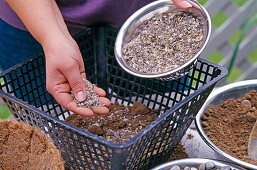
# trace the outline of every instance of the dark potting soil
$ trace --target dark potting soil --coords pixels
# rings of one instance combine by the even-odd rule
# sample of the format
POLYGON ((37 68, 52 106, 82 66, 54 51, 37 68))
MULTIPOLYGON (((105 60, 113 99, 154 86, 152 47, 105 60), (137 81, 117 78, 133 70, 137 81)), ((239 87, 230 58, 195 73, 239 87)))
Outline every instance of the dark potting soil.
POLYGON ((249 136, 252 129, 257 118, 257 94, 255 90, 251 90, 251 91, 245 94, 242 98, 236 99, 230 99, 226 101, 219 106, 215 108, 213 107, 207 110, 202 117, 202 124, 207 135, 215 145, 217 145, 220 149, 234 157, 247 162, 257 165, 257 161, 254 161, 249 158, 247 149, 249 136))
POLYGON ((99 115, 95 114, 94 117, 88 117, 82 116, 75 114, 69 116, 65 121, 73 125, 83 129, 92 133, 103 137, 108 140, 118 143, 122 143, 130 139, 139 132, 147 126, 158 117, 154 110, 148 108, 143 104, 138 102, 134 102, 133 106, 125 106, 117 102, 111 105, 109 109, 110 111, 108 115, 99 115))
POLYGON ((177 144, 170 156, 168 161, 171 161, 180 159, 189 158, 188 154, 186 153, 185 149, 181 143, 180 143, 178 144, 177 144))
MULTIPOLYGON (((103 137, 114 142, 121 143, 132 138, 133 136, 144 128, 157 118, 158 115, 151 109, 147 108, 144 104, 137 102, 134 103, 133 106, 125 106, 116 102, 109 107, 110 111, 109 115, 105 116, 101 115, 95 115, 93 118, 89 117, 81 116, 76 114, 70 115, 65 121, 73 125, 81 128, 92 133, 103 137)), ((170 156, 168 160, 169 161, 186 158, 189 158, 183 146, 180 142, 174 149, 170 156)))

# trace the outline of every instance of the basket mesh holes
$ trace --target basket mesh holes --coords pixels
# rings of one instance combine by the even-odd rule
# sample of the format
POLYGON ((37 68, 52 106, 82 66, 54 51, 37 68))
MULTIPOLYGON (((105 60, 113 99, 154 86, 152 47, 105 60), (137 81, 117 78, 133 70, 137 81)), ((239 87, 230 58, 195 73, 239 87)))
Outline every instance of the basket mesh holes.
MULTIPOLYGON (((205 61, 199 60, 196 67, 188 74, 184 80, 180 79, 173 81, 147 80, 135 77, 128 74, 121 69, 117 63, 114 56, 114 46, 117 30, 105 28, 105 42, 107 61, 107 85, 110 90, 108 92, 112 102, 118 101, 126 105, 133 104, 134 101, 138 101, 158 110, 167 110, 178 103, 182 103, 181 107, 186 107, 175 111, 171 109, 167 117, 160 122, 137 140, 128 148, 128 158, 126 158, 126 169, 146 169, 151 167, 146 164, 151 164, 164 158, 164 153, 171 150, 171 147, 175 146, 183 134, 193 117, 197 112, 203 102, 198 100, 205 100, 209 94, 213 87, 208 90, 204 89, 200 93, 199 97, 190 98, 190 102, 181 102, 184 99, 194 93, 201 86, 205 84, 209 85, 208 81, 215 78, 220 73, 218 68, 210 66, 212 64, 205 61)), ((53 121, 50 122, 42 120, 42 116, 38 116, 30 110, 30 104, 22 110, 12 103, 8 105, 19 120, 28 121, 43 129, 49 133, 62 152, 66 164, 69 169, 111 169, 111 164, 112 150, 108 143, 101 144, 89 136, 81 134, 77 131, 70 130, 65 124, 61 124, 53 121)), ((3 77, 6 84, 1 85, 1 88, 6 88, 8 93, 16 96, 20 96, 23 101, 22 95, 26 96, 26 100, 38 106, 41 104, 40 109, 51 115, 55 116, 61 120, 65 120, 71 113, 60 107, 46 91, 43 85, 45 81, 44 72, 44 56, 37 57, 8 73, 3 77), (17 83, 19 86, 12 86, 17 83), (39 76, 34 76, 37 74, 42 74, 39 76)), ((97 77, 95 69, 96 63, 95 59, 97 50, 95 46, 95 29, 90 29, 81 34, 77 37, 79 46, 82 52, 86 66, 87 75, 91 82, 96 82, 97 77)))
POLYGON ((10 100, 7 100, 7 104, 10 106, 16 107, 15 106, 17 105, 10 100))
MULTIPOLYGON (((83 155, 79 155, 80 157, 79 158, 82 162, 86 161, 85 157, 83 155)), ((80 149, 79 152, 81 152, 82 153, 80 149)))
POLYGON ((58 116, 58 119, 61 120, 65 120, 69 115, 73 114, 71 111, 71 113, 67 111, 63 113, 58 116))
POLYGON ((17 119, 19 118, 18 114, 17 114, 13 112, 12 113, 12 114, 16 120, 17 119))

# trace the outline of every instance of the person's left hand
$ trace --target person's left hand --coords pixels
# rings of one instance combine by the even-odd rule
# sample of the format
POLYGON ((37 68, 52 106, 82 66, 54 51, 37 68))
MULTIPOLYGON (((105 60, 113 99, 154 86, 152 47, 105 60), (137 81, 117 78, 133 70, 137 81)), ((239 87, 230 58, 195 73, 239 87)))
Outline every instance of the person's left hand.
MULTIPOLYGON (((173 2, 178 8, 183 9, 188 9, 192 7, 192 4, 190 3, 186 0, 172 0, 173 2)), ((198 0, 194 0, 196 1, 198 0)))

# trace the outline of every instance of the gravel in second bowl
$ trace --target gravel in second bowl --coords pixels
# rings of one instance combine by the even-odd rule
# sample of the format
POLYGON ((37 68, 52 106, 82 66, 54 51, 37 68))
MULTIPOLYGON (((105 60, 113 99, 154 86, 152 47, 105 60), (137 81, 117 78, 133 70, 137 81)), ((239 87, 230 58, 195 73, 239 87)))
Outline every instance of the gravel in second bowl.
POLYGON ((139 72, 151 74, 156 73, 161 73, 169 71, 177 68, 185 63, 193 57, 201 47, 204 42, 206 32, 203 22, 204 24, 202 16, 197 16, 190 12, 178 9, 171 12, 168 12, 155 16, 148 20, 148 22, 141 24, 138 29, 139 34, 129 42, 123 46, 123 53, 124 59, 131 68, 139 72))
POLYGON ((194 158, 187 158, 183 159, 180 159, 164 163, 158 166, 153 168, 152 170, 239 170, 239 169, 241 170, 242 168, 233 164, 226 162, 222 162, 224 161, 210 159, 194 158))

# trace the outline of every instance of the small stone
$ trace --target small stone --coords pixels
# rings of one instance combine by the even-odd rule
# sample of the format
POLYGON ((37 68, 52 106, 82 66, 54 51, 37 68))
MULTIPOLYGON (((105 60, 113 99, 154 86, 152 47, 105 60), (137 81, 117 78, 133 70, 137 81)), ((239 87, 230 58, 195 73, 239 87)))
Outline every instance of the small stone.
POLYGON ((252 111, 253 111, 253 112, 257 110, 255 109, 257 108, 253 107, 249 110, 252 111))
POLYGON ((225 167, 221 167, 220 170, 231 170, 231 167, 227 166, 223 166, 225 167))
POLYGON ((244 100, 241 102, 242 106, 243 106, 250 109, 251 107, 251 102, 248 100, 244 100))
POLYGON ((193 167, 191 167, 191 170, 197 170, 197 168, 193 167))
POLYGON ((176 165, 176 166, 171 167, 171 169, 169 170, 180 170, 180 167, 176 165))
POLYGON ((205 168, 207 170, 213 170, 211 169, 215 168, 215 164, 211 161, 207 162, 206 161, 205 168))
POLYGON ((190 170, 190 167, 185 167, 184 170, 190 170))
POLYGON ((201 164, 199 167, 199 170, 205 170, 206 166, 205 168, 205 164, 201 164))

